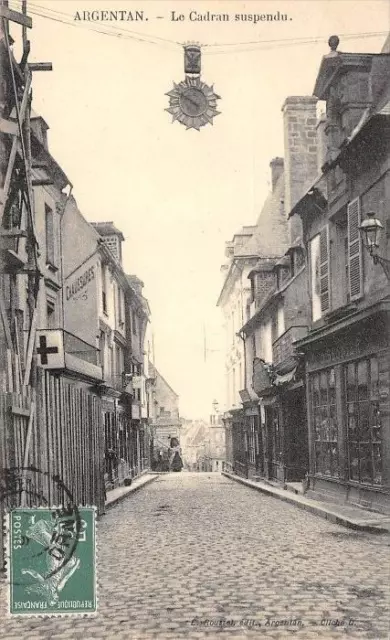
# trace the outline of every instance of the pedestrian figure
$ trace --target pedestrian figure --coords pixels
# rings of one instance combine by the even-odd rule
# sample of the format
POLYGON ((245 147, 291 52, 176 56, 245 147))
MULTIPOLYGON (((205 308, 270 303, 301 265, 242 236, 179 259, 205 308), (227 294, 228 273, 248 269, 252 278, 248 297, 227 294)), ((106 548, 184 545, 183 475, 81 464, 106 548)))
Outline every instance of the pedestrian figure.
POLYGON ((177 438, 173 437, 170 442, 169 457, 169 467, 170 471, 180 472, 183 467, 183 464, 181 456, 181 449, 177 438))

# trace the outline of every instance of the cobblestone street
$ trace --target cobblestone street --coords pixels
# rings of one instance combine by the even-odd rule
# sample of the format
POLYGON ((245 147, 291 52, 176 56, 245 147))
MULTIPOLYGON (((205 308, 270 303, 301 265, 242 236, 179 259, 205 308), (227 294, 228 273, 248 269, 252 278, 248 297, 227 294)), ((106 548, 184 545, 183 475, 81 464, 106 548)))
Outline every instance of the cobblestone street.
POLYGON ((5 619, 6 584, 1 584, 0 634, 2 638, 34 640, 40 638, 76 639, 103 638, 127 639, 232 638, 342 638, 389 638, 389 541, 387 536, 355 532, 330 523, 276 499, 257 493, 218 474, 182 473, 162 476, 109 511, 98 523, 99 611, 97 616, 89 619, 80 617, 5 619))

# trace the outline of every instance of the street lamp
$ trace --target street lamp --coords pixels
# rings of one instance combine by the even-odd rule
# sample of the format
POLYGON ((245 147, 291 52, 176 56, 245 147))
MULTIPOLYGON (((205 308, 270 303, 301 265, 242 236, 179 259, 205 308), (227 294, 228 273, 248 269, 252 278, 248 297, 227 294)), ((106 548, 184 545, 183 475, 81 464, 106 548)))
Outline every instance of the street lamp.
POLYGON ((373 260, 374 264, 381 264, 382 267, 388 279, 390 280, 390 260, 388 260, 379 255, 377 251, 380 245, 379 242, 381 233, 383 226, 379 219, 375 217, 375 212, 371 211, 366 213, 367 217, 363 220, 359 228, 363 243, 364 246, 368 251, 373 260))

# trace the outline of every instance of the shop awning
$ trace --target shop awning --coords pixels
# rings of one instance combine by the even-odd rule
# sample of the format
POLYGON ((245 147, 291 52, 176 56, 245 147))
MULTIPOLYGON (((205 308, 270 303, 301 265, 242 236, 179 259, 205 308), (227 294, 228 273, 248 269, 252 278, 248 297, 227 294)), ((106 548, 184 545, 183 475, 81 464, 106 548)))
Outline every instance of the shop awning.
POLYGON ((294 378, 297 368, 296 366, 294 369, 293 369, 289 372, 283 375, 277 374, 275 375, 274 384, 276 386, 280 386, 287 383, 291 382, 294 378))

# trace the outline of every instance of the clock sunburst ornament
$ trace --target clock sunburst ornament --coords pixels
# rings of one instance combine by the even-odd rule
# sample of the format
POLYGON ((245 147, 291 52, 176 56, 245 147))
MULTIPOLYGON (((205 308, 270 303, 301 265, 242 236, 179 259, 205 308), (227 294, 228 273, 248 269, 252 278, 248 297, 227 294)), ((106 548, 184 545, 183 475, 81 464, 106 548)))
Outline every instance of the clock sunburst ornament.
POLYGON ((170 99, 170 107, 165 110, 171 114, 173 118, 172 122, 177 121, 184 125, 188 129, 194 128, 199 131, 201 127, 209 123, 213 125, 213 118, 220 113, 217 109, 217 100, 221 98, 214 91, 213 86, 209 86, 200 80, 200 71, 201 51, 199 45, 188 45, 184 47, 185 57, 185 80, 178 84, 174 83, 174 88, 166 94, 170 99))

